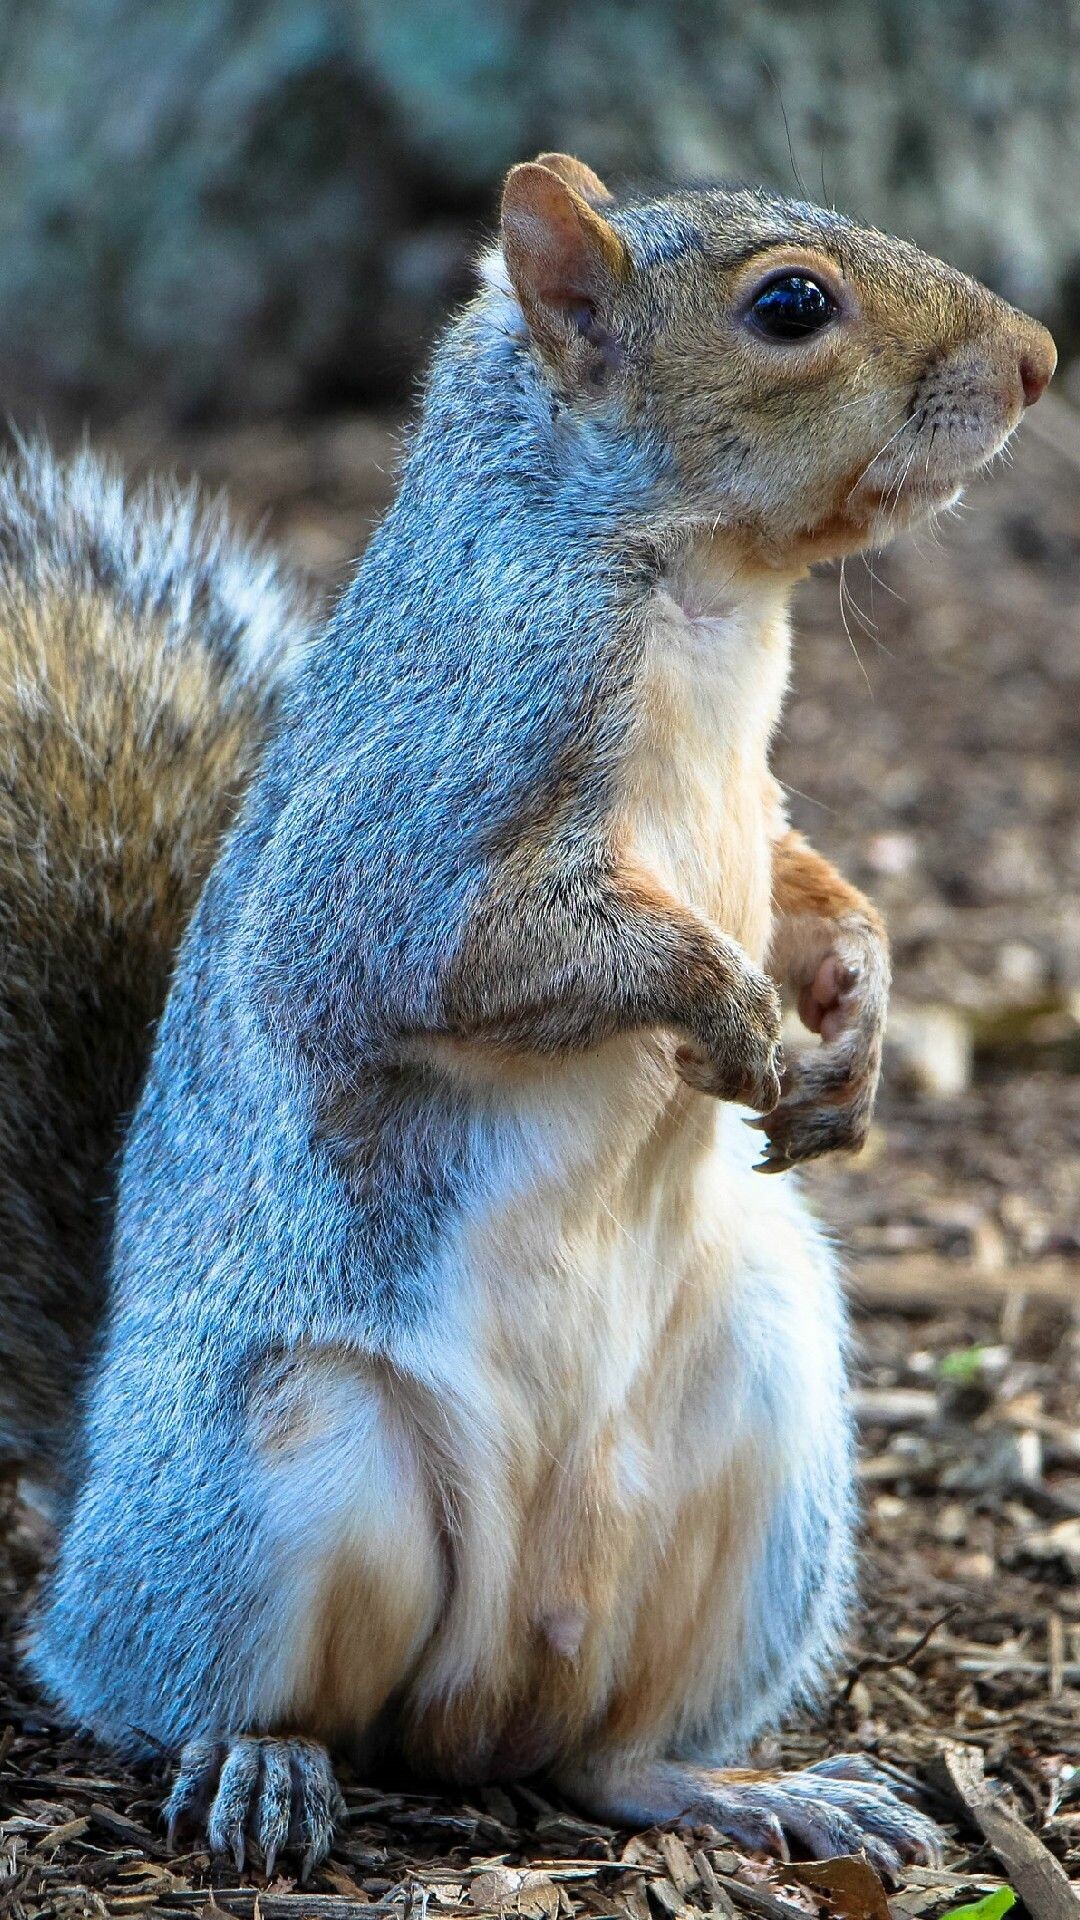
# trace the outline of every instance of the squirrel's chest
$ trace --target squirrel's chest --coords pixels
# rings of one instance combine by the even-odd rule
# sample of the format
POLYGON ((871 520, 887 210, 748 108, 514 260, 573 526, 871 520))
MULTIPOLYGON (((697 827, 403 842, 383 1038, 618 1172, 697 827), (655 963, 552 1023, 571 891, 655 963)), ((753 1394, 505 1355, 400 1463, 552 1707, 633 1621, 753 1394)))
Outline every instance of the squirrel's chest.
POLYGON ((665 594, 657 598, 636 692, 635 719, 621 773, 617 802, 617 833, 628 854, 681 903, 714 920, 760 962, 768 939, 770 904, 769 812, 766 804, 768 743, 780 709, 789 666, 789 634, 783 612, 753 607, 731 609, 713 617, 690 617, 665 594))

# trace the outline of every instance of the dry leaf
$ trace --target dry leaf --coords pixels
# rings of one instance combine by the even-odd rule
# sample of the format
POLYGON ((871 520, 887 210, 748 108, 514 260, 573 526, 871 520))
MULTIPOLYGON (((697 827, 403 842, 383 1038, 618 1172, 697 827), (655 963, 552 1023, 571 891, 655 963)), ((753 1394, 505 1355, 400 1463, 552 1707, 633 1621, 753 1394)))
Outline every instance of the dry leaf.
POLYGON ((891 1920, 886 1891, 880 1877, 864 1856, 846 1855, 823 1861, 792 1864, 784 1869, 783 1875, 814 1891, 827 1895, 831 1908, 845 1920, 891 1920))
POLYGON ((524 1877, 521 1871, 501 1866, 480 1873, 472 1881, 469 1891, 469 1902, 477 1911, 492 1910, 505 1910, 514 1904, 524 1877))
POLYGON ((522 1882, 517 1897, 517 1910, 519 1914, 531 1917, 535 1920, 555 1920, 560 1905, 558 1888, 546 1874, 539 1872, 528 1872, 522 1876, 522 1882))

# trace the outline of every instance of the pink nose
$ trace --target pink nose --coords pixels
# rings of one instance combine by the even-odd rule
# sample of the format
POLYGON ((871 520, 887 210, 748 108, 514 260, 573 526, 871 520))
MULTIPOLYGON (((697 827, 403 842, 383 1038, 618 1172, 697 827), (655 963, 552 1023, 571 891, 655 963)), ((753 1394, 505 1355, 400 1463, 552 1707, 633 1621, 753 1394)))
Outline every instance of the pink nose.
POLYGON ((1042 358, 1026 355, 1021 358, 1019 370, 1025 405, 1029 406, 1038 401, 1049 383, 1052 370, 1042 358))
POLYGON ((1018 350, 1018 370, 1025 406, 1033 405, 1043 394, 1055 370, 1057 358, 1055 343, 1047 330, 1025 316, 1022 321, 1019 339, 1014 334, 1014 350, 1018 350))

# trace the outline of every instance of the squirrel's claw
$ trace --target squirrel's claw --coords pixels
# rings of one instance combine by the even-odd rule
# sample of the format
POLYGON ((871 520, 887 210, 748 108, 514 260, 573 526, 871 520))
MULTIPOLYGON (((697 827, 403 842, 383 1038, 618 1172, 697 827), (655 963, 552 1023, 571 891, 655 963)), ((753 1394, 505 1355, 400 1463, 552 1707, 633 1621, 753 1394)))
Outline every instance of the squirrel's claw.
POLYGON ((713 1097, 753 1107, 760 1113, 768 1112, 780 1100, 784 1067, 781 1045, 781 1008, 775 985, 743 958, 733 974, 731 994, 697 1030, 676 1046, 673 1058, 676 1071, 688 1086, 713 1097))
POLYGON ((765 1174, 775 1174, 792 1170, 800 1163, 775 1150, 771 1150, 759 1161, 754 1164, 753 1170, 765 1174))
POLYGON ((820 1047, 801 1055, 785 1069, 779 1102, 760 1122, 770 1147, 754 1170, 772 1174, 833 1152, 858 1150, 865 1142, 869 1130, 880 1071, 889 977, 887 952, 881 934, 869 926, 858 932, 849 928, 837 946, 824 955, 813 976, 799 991, 798 1010, 805 1026, 822 1037, 820 1047))
POLYGON ((917 1804, 921 1786, 915 1777, 894 1766, 880 1763, 864 1753, 839 1753, 809 1765, 804 1771, 826 1778, 870 1785, 913 1805, 917 1804))
POLYGON ((768 1137, 768 1151, 755 1170, 772 1173, 833 1152, 858 1150, 865 1142, 869 1130, 880 1067, 880 1042, 876 1033, 868 1036, 855 1031, 804 1056, 787 1070, 782 1098, 773 1110, 763 1117, 760 1129, 768 1137))
POLYGON ((170 1849, 182 1828, 205 1825, 212 1852, 231 1857, 237 1872, 243 1871, 249 1839, 261 1852, 267 1878, 273 1874, 280 1852, 287 1850, 301 1854, 301 1880, 305 1880, 328 1853, 345 1807, 326 1752, 317 1742, 301 1738, 242 1736, 224 1742, 193 1741, 184 1748, 175 1784, 165 1808, 170 1849))
POLYGON ((187 1743, 182 1751, 175 1782, 163 1810, 167 1828, 167 1847, 174 1852, 182 1835, 197 1830, 205 1825, 213 1799, 213 1786, 221 1767, 224 1750, 220 1742, 212 1740, 195 1740, 187 1743))
POLYGON ((229 1745, 222 1765, 208 1823, 208 1837, 213 1853, 231 1855, 236 1871, 241 1872, 244 1868, 249 1808, 256 1799, 261 1762, 258 1746, 254 1741, 241 1740, 229 1745))
POLYGON ((318 1742, 307 1740, 290 1741, 294 1793, 288 1845, 303 1850, 300 1878, 303 1882, 329 1853, 337 1827, 344 1818, 346 1809, 326 1750, 318 1742))
POLYGON ((265 1746, 262 1758, 262 1768, 253 1823, 263 1854, 265 1874, 268 1880, 273 1876, 278 1854, 288 1844, 292 1811, 292 1769, 285 1743, 277 1742, 265 1746))

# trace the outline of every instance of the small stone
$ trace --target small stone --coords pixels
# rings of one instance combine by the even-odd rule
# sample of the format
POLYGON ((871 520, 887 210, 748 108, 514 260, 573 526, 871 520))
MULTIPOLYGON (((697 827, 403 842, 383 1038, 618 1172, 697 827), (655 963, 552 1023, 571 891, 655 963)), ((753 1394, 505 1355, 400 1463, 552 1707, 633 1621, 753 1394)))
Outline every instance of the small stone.
POLYGON ((868 1719, 872 1712, 872 1699, 868 1688, 864 1680, 860 1679, 855 1681, 850 1691, 849 1702, 853 1712, 857 1715, 860 1722, 868 1719))
POLYGON ((999 948, 996 961, 996 970, 999 978, 1008 988, 1031 995, 1045 985, 1047 973, 1046 961, 1037 949, 1022 941, 1007 941, 999 948))
POLYGON ((956 1580, 979 1585, 987 1584, 994 1579, 997 1570, 995 1562, 991 1555, 985 1551, 978 1551, 958 1556, 952 1564, 951 1573, 956 1580))
POLYGON ((865 862, 874 873, 884 876, 899 876, 909 871, 915 862, 917 854, 917 843, 912 835, 900 832, 884 832, 873 836, 868 842, 864 851, 865 862))
POLYGON ((968 1508, 959 1503, 948 1503, 938 1514, 935 1520, 933 1529, 936 1538, 946 1544, 958 1544, 965 1539, 968 1529, 970 1516, 968 1508))
POLYGON ((908 1503, 895 1495, 884 1493, 877 1495, 873 1502, 873 1513, 875 1518, 886 1523, 902 1519, 907 1510, 908 1503))
POLYGON ((972 1079, 973 1043, 970 1025, 952 1008, 941 1006, 907 1006, 895 1003, 890 1013, 886 1037, 886 1071, 909 1090, 936 1099, 955 1098, 967 1089, 972 1079))

